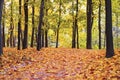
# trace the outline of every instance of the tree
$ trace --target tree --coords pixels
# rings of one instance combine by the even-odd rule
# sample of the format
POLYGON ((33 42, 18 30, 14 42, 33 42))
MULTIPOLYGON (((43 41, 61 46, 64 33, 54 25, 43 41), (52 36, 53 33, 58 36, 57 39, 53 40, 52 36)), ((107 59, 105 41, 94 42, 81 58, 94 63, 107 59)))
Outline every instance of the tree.
POLYGON ((38 29, 37 42, 37 50, 39 51, 42 47, 41 41, 42 42, 41 38, 42 36, 41 31, 42 25, 44 14, 44 0, 41 0, 40 12, 39 21, 38 29))
POLYGON ((92 28, 92 0, 87 0, 87 40, 86 47, 87 49, 91 49, 92 47, 91 43, 92 37, 92 30, 91 32, 92 28))
POLYGON ((3 23, 2 22, 3 27, 2 31, 3 33, 2 32, 3 43, 3 47, 5 47, 5 13, 6 15, 5 7, 5 3, 4 1, 3 10, 3 15, 4 13, 3 17, 3 21, 2 19, 3 23))
POLYGON ((76 0, 76 9, 75 20, 74 17, 74 11, 73 13, 74 9, 74 1, 72 1, 73 11, 72 10, 73 18, 73 30, 72 35, 73 33, 72 38, 72 48, 75 48, 76 46, 76 42, 77 44, 77 48, 79 48, 79 40, 78 27, 78 0, 76 0))
POLYGON ((42 29, 42 34, 41 32, 42 36, 41 34, 42 42, 42 47, 44 47, 44 29, 42 29))
MULTIPOLYGON (((46 17, 46 22, 45 35, 45 47, 48 47, 48 21, 46 17)), ((48 5, 47 7, 48 3, 48 0, 46 0, 46 4, 45 8, 46 16, 48 16, 48 5)))
POLYGON ((76 0, 76 11, 75 22, 76 30, 77 38, 77 42, 76 40, 77 44, 77 48, 79 48, 79 39, 78 26, 78 0, 76 0))
POLYGON ((3 48, 2 50, 3 45, 2 40, 2 28, 1 24, 2 16, 2 10, 4 2, 4 0, 0 0, 0 56, 3 52, 3 48))
POLYGON ((11 47, 15 46, 13 44, 13 36, 14 38, 13 33, 14 28, 13 17, 13 0, 11 0, 11 7, 10 20, 10 30, 9 28, 10 34, 10 47, 11 47))
POLYGON ((111 4, 111 0, 105 0, 105 4, 106 16, 106 58, 110 58, 110 57, 114 56, 113 42, 112 29, 112 12, 111 7, 112 9, 111 4))
POLYGON ((72 32, 72 48, 75 48, 76 44, 75 42, 76 40, 76 28, 75 24, 74 20, 75 22, 74 15, 74 0, 72 0, 72 13, 73 19, 72 32))
MULTIPOLYGON (((74 17, 74 12, 73 12, 72 11, 73 17, 73 30, 72 35, 73 33, 72 38, 72 48, 75 48, 76 46, 76 42, 77 44, 77 48, 79 48, 79 44, 78 40, 79 42, 78 38, 79 40, 78 27, 78 23, 77 25, 78 21, 78 0, 76 0, 76 11, 75 20, 74 17), (76 39, 77 39, 77 40, 76 41, 76 39)), ((73 11, 74 11, 74 5, 74 1, 72 1, 73 11)))
POLYGON ((59 30, 61 22, 61 4, 62 6, 61 0, 59 0, 59 20, 58 24, 57 31, 56 44, 56 48, 58 48, 58 44, 59 36, 59 30))
POLYGON ((18 27, 18 50, 20 50, 21 38, 21 2, 22 4, 21 0, 19 0, 19 13, 20 17, 19 15, 18 27))
POLYGON ((99 35, 99 49, 101 49, 101 0, 99 0, 99 5, 98 18, 98 23, 99 35))
POLYGON ((31 47, 33 47, 34 38, 34 34, 35 28, 34 19, 35 7, 34 6, 35 0, 33 0, 32 9, 32 32, 31 43, 31 47))
POLYGON ((23 45, 23 49, 26 49, 28 45, 27 41, 28 43, 28 0, 24 0, 24 9, 25 19, 25 23, 24 32, 23 45))

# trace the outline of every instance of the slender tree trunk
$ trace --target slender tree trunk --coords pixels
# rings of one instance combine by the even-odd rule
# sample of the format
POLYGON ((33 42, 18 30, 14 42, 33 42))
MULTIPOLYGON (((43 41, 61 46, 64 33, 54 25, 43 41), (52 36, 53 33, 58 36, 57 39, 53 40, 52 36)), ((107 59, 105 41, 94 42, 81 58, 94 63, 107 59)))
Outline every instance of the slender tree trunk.
POLYGON ((76 34, 77 32, 77 48, 79 48, 79 34, 78 29, 78 25, 76 26, 77 28, 76 27, 77 31, 76 34))
POLYGON ((11 46, 10 45, 10 38, 8 36, 7 41, 7 47, 11 46))
MULTIPOLYGON (((104 44, 105 45, 103 45, 105 49, 106 47, 106 35, 104 35, 104 42, 103 40, 104 44)), ((106 34, 106 33, 105 32, 105 34, 106 34)))
POLYGON ((41 42, 43 48, 44 46, 44 30, 42 30, 42 44, 41 42))
POLYGON ((3 38, 3 47, 5 47, 5 13, 6 15, 5 8, 5 4, 4 2, 3 9, 3 15, 4 13, 3 20, 3 32, 2 30, 3 34, 3 36, 2 34, 3 38))
POLYGON ((10 22, 11 20, 10 25, 10 47, 13 47, 13 32, 14 28, 13 23, 13 1, 11 0, 11 15, 10 22))
POLYGON ((76 12, 75 23, 76 31, 77 39, 76 43, 77 41, 77 48, 79 48, 79 38, 78 27, 78 23, 77 25, 78 21, 78 0, 76 0, 76 12))
POLYGON ((58 44, 59 36, 59 26, 61 25, 58 24, 57 32, 56 43, 56 48, 58 48, 58 44))
POLYGON ((20 17, 19 15, 18 27, 18 45, 17 49, 20 50, 21 44, 21 4, 22 6, 21 2, 22 4, 21 0, 19 0, 19 13, 20 17))
POLYGON ((118 38, 119 32, 118 28, 119 29, 118 25, 119 17, 117 12, 116 14, 116 23, 117 31, 115 32, 117 32, 116 36, 117 40, 116 45, 117 49, 119 47, 119 43, 118 38))
POLYGON ((114 55, 113 42, 112 29, 112 11, 111 7, 112 9, 111 4, 111 0, 105 0, 105 4, 106 14, 106 58, 109 58, 113 56, 114 55))
MULTIPOLYGON (((32 32, 31 43, 31 47, 33 47, 34 37, 34 28, 35 30, 34 23, 34 17, 35 9, 34 4, 32 6, 32 32)), ((34 2, 32 2, 35 3, 35 1, 36 0, 33 0, 34 2)))
POLYGON ((59 20, 58 24, 57 33, 56 44, 56 48, 58 48, 58 44, 59 40, 58 42, 59 38, 59 29, 61 22, 61 7, 62 3, 61 5, 61 0, 60 0, 59 5, 59 20))
MULTIPOLYGON (((48 20, 46 19, 46 29, 45 29, 45 47, 48 47, 48 20)), ((48 16, 48 7, 46 7, 46 16, 48 16)), ((48 3, 48 0, 46 0, 46 3, 48 3)), ((47 5, 47 4, 46 4, 47 5)))
MULTIPOLYGON (((24 38, 22 28, 21 30, 20 35, 21 39, 20 37, 21 42, 21 46, 23 46, 23 36, 24 38)), ((22 20, 22 19, 21 18, 21 20, 22 20)))
POLYGON ((99 35, 99 49, 101 49, 101 0, 99 0, 99 5, 98 18, 98 23, 99 35))
POLYGON ((44 0, 41 0, 40 12, 39 21, 38 31, 37 40, 37 48, 38 52, 42 47, 41 40, 41 34, 42 36, 41 31, 42 25, 44 14, 44 0))
POLYGON ((76 34, 75 25, 74 12, 74 0, 72 2, 72 12, 73 20, 72 33, 72 48, 75 48, 76 46, 76 41, 75 43, 76 39, 76 34))
POLYGON ((91 43, 92 39, 92 30, 91 32, 92 28, 92 0, 87 0, 87 40, 86 47, 87 49, 91 49, 92 47, 91 43))
POLYGON ((2 16, 2 10, 4 2, 4 0, 0 0, 0 54, 1 56, 3 52, 3 48, 2 37, 2 30, 1 26, 2 16))
POLYGON ((48 37, 47 39, 48 34, 48 30, 46 30, 45 33, 45 47, 48 47, 48 37))
POLYGON ((24 7, 25 17, 25 21, 24 34, 23 45, 23 49, 26 49, 28 46, 28 0, 24 0, 24 7))
POLYGON ((13 47, 16 47, 16 36, 13 36, 13 47))

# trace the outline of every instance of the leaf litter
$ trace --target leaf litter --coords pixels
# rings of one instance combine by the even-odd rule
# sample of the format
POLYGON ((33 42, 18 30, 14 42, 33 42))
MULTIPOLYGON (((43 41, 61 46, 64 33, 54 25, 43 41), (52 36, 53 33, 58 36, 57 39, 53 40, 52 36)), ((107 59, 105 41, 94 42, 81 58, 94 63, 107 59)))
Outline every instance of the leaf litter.
POLYGON ((39 51, 33 48, 29 48, 24 50, 18 50, 15 48, 4 48, 4 53, 0 58, 0 80, 97 80, 120 80, 120 52, 117 48, 117 50, 115 50, 115 56, 114 56, 111 58, 105 58, 105 50, 96 50, 80 49, 62 48, 43 48, 39 51))

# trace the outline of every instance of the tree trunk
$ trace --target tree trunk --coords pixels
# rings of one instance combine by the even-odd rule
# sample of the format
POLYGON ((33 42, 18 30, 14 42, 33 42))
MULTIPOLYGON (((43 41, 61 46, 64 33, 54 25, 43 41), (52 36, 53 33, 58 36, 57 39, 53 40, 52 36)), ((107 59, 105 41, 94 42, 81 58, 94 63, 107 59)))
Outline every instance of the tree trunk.
POLYGON ((119 32, 118 28, 119 29, 118 25, 119 19, 118 13, 116 13, 116 25, 117 29, 116 34, 117 35, 116 38, 117 38, 116 47, 119 48, 119 41, 118 40, 119 32))
POLYGON ((98 23, 99 35, 99 49, 101 49, 101 0, 99 0, 99 5, 98 18, 98 23))
POLYGON ((3 52, 3 48, 2 37, 2 27, 1 29, 2 25, 1 27, 2 15, 2 10, 4 2, 4 0, 0 0, 0 54, 1 56, 3 52))
POLYGON ((78 29, 78 25, 76 26, 77 28, 76 27, 77 31, 76 34, 77 32, 77 47, 79 50, 79 34, 78 29))
POLYGON ((10 38, 8 36, 7 41, 7 47, 9 47, 10 42, 10 38))
POLYGON ((59 19, 57 31, 56 44, 56 48, 58 48, 58 44, 59 40, 58 42, 59 38, 59 29, 61 22, 61 7, 62 3, 61 5, 61 0, 60 0, 59 5, 59 19))
POLYGON ((106 58, 110 58, 110 57, 114 56, 113 42, 112 29, 112 12, 111 7, 112 9, 111 4, 111 0, 105 0, 105 4, 106 14, 106 58))
MULTIPOLYGON (((34 4, 33 4, 32 5, 32 32, 31 43, 31 47, 33 47, 34 37, 34 28, 35 30, 34 23, 34 15, 35 11, 34 8, 35 10, 34 4)), ((36 3, 35 2, 35 0, 34 1, 33 3, 36 3)))
POLYGON ((92 28, 92 0, 87 0, 87 40, 86 47, 87 49, 91 49, 92 47, 91 43, 92 39, 92 30, 91 32, 92 28))
POLYGON ((41 42, 43 48, 44 46, 44 30, 42 30, 42 44, 41 42))
POLYGON ((103 41, 104 39, 103 43, 104 41, 104 45, 103 45, 105 49, 106 47, 106 33, 105 33, 104 37, 103 41))
MULTIPOLYGON (((45 47, 48 47, 48 20, 46 18, 46 23, 45 36, 45 47)), ((46 7, 46 16, 48 16, 48 7, 46 7)), ((45 2, 48 3, 48 1, 45 2)), ((47 5, 47 4, 46 3, 46 5, 47 5)))
POLYGON ((26 49, 28 46, 28 0, 24 0, 24 7, 25 17, 25 21, 24 34, 23 45, 23 49, 26 49))
POLYGON ((75 25, 74 12, 74 0, 72 2, 72 12, 73 20, 72 33, 72 48, 75 48, 76 46, 76 41, 75 43, 76 39, 76 34, 75 25))
POLYGON ((78 21, 78 0, 76 0, 76 11, 75 24, 76 32, 77 38, 77 42, 76 40, 77 44, 77 48, 79 48, 79 38, 78 27, 78 23, 77 25, 78 21))
POLYGON ((18 45, 17 49, 20 50, 21 44, 20 46, 21 43, 21 4, 22 6, 21 2, 22 4, 21 0, 19 0, 19 14, 20 16, 19 16, 18 29, 18 45))
POLYGON ((37 40, 37 48, 38 52, 42 47, 41 40, 41 34, 42 36, 41 31, 42 25, 44 14, 44 0, 41 0, 40 12, 39 21, 38 31, 37 40))
POLYGON ((10 25, 10 47, 13 47, 13 32, 14 28, 13 23, 13 1, 11 0, 11 11, 10 22, 11 20, 10 25))
POLYGON ((5 4, 4 2, 3 9, 3 15, 4 13, 3 20, 3 30, 2 28, 3 32, 2 30, 3 34, 2 32, 3 36, 2 34, 3 42, 3 47, 5 47, 5 13, 6 15, 5 8, 5 4))
POLYGON ((13 36, 13 47, 16 47, 16 36, 13 36))

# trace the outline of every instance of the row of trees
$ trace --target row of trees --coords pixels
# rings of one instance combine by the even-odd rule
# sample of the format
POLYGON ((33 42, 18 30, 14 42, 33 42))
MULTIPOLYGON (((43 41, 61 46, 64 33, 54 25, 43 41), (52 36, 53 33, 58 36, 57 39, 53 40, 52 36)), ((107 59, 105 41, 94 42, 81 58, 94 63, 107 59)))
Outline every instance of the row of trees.
MULTIPOLYGON (((47 1, 49 0, 41 0, 40 10, 39 15, 39 21, 37 35, 36 37, 37 41, 37 50, 40 50, 43 46, 47 47, 48 45, 48 41, 47 37, 48 31, 47 29, 44 31, 42 30, 42 26, 46 26, 46 28, 49 26, 45 23, 49 22, 46 19, 46 22, 43 21, 44 15, 48 16, 48 9, 50 9, 46 6, 44 5, 47 5, 47 1), (44 38, 45 35, 45 40, 44 38)), ((106 19, 106 48, 107 52, 106 53, 106 57, 112 57, 114 54, 113 44, 112 31, 112 17, 111 4, 111 0, 105 0, 106 19)), ((24 0, 24 13, 25 17, 24 26, 24 36, 21 35, 23 35, 21 29, 21 17, 20 18, 19 16, 18 25, 18 50, 20 50, 22 43, 22 48, 25 49, 28 47, 28 4, 29 0, 24 0)), ((91 44, 92 40, 92 27, 94 18, 93 15, 94 15, 93 8, 93 4, 92 0, 87 0, 87 13, 86 11, 87 17, 87 38, 86 47, 87 49, 91 49, 92 48, 91 44)), ((76 5, 74 5, 74 1, 72 1, 72 8, 73 6, 72 12, 73 18, 72 37, 72 48, 75 48, 77 44, 77 48, 79 48, 78 37, 79 37, 78 28, 78 0, 76 0, 76 5), (76 6, 75 9, 75 14, 74 11, 74 6, 76 6)), ((56 48, 58 47, 59 37, 59 29, 61 24, 62 4, 61 0, 59 0, 59 11, 58 25, 56 33, 56 48)), ((31 43, 31 47, 33 47, 34 37, 35 25, 34 16, 35 11, 34 6, 36 4, 33 4, 32 7, 32 32, 31 43)), ((13 15, 12 11, 11 9, 11 14, 10 35, 10 45, 11 47, 14 46, 13 31, 14 28, 12 15, 13 15)), ((99 24, 99 50, 101 47, 101 22, 100 24, 101 18, 101 0, 99 0, 99 24)), ((2 46, 4 46, 6 45, 3 45, 2 38, 4 39, 4 36, 2 37, 2 30, 0 30, 1 32, 0 39, 1 39, 0 43, 1 49, 0 53, 2 53, 2 46)), ((21 16, 22 13, 21 7, 22 1, 23 0, 19 0, 19 15, 21 16)), ((1 2, 1 13, 0 17, 2 17, 2 10, 3 0, 1 2)), ((11 0, 11 4, 12 4, 12 0, 11 0)), ((32 1, 35 2, 35 0, 32 1)), ((12 10, 12 5, 11 8, 12 10)))

